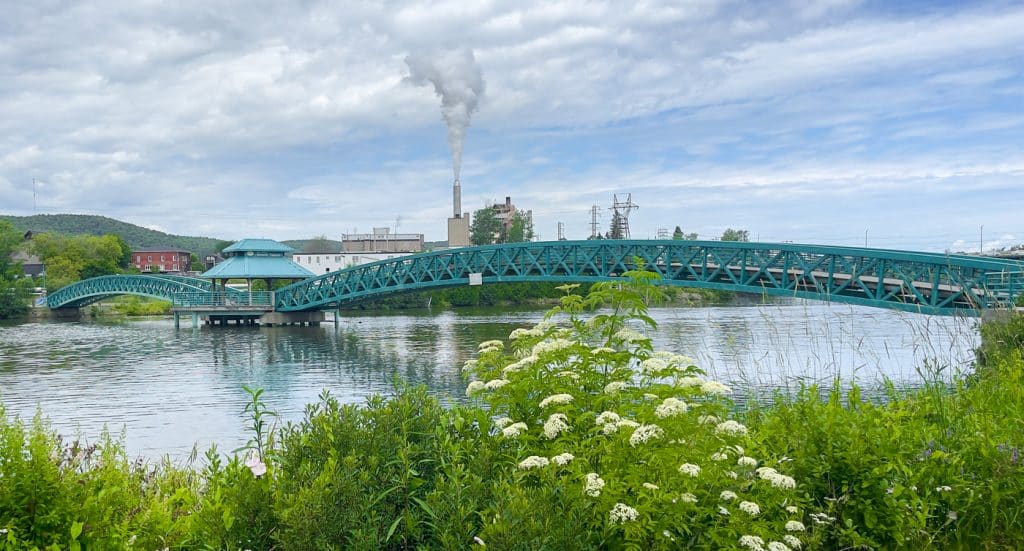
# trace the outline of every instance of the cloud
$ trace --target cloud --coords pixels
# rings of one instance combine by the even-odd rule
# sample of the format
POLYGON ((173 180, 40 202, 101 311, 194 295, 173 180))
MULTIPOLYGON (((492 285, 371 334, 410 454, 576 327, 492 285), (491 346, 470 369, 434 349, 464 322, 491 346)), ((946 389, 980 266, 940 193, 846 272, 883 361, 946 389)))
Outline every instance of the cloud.
POLYGON ((435 97, 405 83, 407 55, 438 50, 471 49, 487 79, 487 97, 480 103, 465 145, 463 196, 467 208, 509 195, 520 205, 534 210, 540 233, 552 237, 557 221, 565 221, 570 238, 587 236, 590 204, 608 205, 612 193, 631 192, 641 207, 632 220, 643 234, 676 225, 710 236, 727 226, 745 226, 777 239, 863 241, 863 231, 902 246, 942 249, 985 224, 996 235, 1024 235, 1016 216, 1024 200, 1013 186, 1022 177, 1019 145, 1024 129, 1018 103, 1024 84, 1024 9, 1017 5, 940 7, 899 13, 861 2, 794 2, 790 9, 768 10, 742 3, 643 1, 628 6, 608 2, 432 3, 402 0, 379 4, 253 2, 245 11, 223 2, 186 2, 161 5, 104 2, 11 5, 0 23, 0 205, 7 214, 30 214, 32 177, 40 183, 39 207, 46 212, 92 212, 183 233, 235 238, 251 233, 283 239, 369 228, 402 216, 402 228, 442 240, 451 198, 447 145, 435 97))

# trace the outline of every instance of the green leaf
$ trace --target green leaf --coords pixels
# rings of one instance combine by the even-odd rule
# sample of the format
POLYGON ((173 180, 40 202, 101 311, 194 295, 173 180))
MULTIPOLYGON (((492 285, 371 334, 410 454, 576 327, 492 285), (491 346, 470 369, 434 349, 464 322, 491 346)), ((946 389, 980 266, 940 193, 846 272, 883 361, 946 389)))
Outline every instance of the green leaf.
POLYGON ((73 522, 70 531, 71 539, 76 540, 81 534, 83 529, 84 523, 80 522, 73 522))
POLYGON ((391 538, 396 530, 399 523, 402 520, 402 516, 398 516, 393 522, 390 526, 388 531, 386 535, 385 542, 388 542, 391 538))

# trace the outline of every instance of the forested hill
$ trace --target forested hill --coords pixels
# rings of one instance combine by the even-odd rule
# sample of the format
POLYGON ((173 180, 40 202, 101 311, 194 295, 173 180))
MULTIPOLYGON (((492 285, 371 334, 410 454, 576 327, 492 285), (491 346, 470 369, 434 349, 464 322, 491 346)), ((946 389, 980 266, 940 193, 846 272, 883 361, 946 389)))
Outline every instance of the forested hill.
POLYGON ((71 235, 94 235, 115 234, 124 239, 133 249, 144 248, 170 247, 183 249, 197 254, 201 257, 213 252, 220 241, 213 238, 172 235, 102 216, 69 214, 40 214, 31 216, 18 216, 0 215, 0 220, 8 220, 21 231, 45 232, 53 232, 71 235))

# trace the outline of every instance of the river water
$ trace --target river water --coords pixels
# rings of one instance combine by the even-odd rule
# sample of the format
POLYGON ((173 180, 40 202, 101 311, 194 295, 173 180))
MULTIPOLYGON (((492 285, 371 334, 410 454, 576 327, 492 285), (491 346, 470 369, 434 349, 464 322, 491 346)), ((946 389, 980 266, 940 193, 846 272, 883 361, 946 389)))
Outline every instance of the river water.
MULTIPOLYGON (((346 312, 340 326, 252 328, 228 326, 174 329, 170 318, 115 322, 49 322, 0 325, 0 399, 9 414, 28 419, 40 410, 62 435, 95 441, 105 426, 114 434, 122 433, 132 456, 185 458, 196 444, 201 452, 216 442, 221 451, 230 451, 246 442, 244 407, 248 399, 242 385, 264 388, 266 402, 284 421, 300 419, 305 406, 326 389, 344 402, 359 402, 372 393, 391 393, 395 379, 425 385, 445 402, 463 400, 465 384, 458 367, 473 356, 479 341, 506 337, 511 330, 541 321, 543 310, 473 310, 375 314, 346 312)), ((697 308, 654 308, 651 313, 660 326, 651 335, 657 348, 691 356, 713 377, 734 387, 738 396, 768 396, 775 389, 792 390, 807 382, 831 385, 834 379, 876 389, 886 378, 899 387, 913 387, 934 376, 948 380, 970 370, 977 338, 976 320, 915 315, 885 310, 798 301, 783 304, 697 308)))

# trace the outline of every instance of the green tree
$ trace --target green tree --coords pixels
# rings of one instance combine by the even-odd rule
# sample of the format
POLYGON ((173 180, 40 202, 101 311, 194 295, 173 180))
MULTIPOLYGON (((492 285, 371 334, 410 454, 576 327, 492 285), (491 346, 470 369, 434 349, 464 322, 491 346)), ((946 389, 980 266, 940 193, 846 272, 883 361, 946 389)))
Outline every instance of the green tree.
POLYGON ((533 230, 532 221, 517 210, 513 215, 509 229, 502 242, 507 243, 526 242, 533 239, 533 230))
POLYGON ((474 212, 472 222, 470 226, 470 240, 473 245, 486 245, 495 243, 497 238, 500 237, 502 230, 502 223, 497 218, 494 211, 491 207, 486 207, 474 212))
POLYGON ((303 248, 303 252, 311 254, 326 254, 334 252, 329 238, 326 235, 323 234, 315 236, 306 242, 303 248))
POLYGON ((621 215, 616 211, 613 215, 610 226, 610 229, 607 235, 607 239, 624 239, 625 236, 623 234, 620 223, 621 219, 621 215))
POLYGON ((730 228, 727 228, 723 233, 720 239, 722 241, 745 242, 749 241, 749 230, 738 230, 730 228))
POLYGON ((205 271, 205 265, 200 258, 196 253, 191 253, 190 258, 190 271, 201 272, 205 271))
POLYGON ((683 232, 680 226, 676 226, 672 237, 673 240, 683 240, 685 237, 683 232))
POLYGON ((20 263, 12 260, 12 254, 21 247, 22 234, 6 221, 0 219, 0 319, 22 314, 26 311, 30 288, 32 284, 31 280, 25 277, 20 263))

